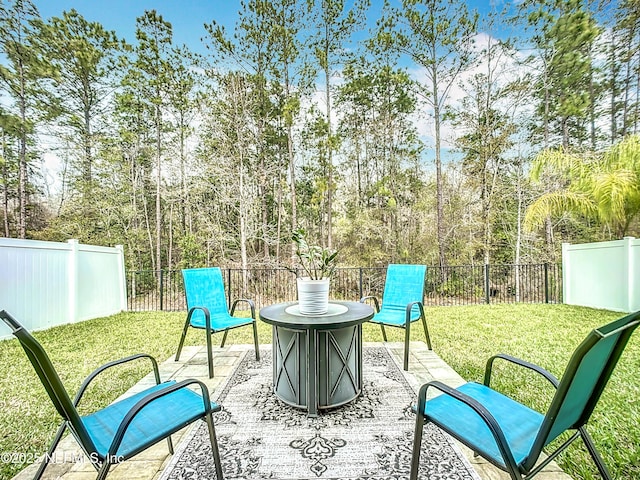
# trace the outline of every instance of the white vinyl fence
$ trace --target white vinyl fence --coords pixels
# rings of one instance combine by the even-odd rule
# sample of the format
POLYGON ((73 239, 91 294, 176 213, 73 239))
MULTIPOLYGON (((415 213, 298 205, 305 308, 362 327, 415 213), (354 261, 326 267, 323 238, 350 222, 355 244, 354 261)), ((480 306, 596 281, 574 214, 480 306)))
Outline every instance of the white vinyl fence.
MULTIPOLYGON (((0 310, 6 310, 29 330, 39 330, 62 324, 87 320, 120 312, 127 309, 123 246, 105 247, 79 244, 77 240, 70 240, 66 243, 0 238, 0 310)), ((10 337, 10 329, 0 320, 0 339, 10 337)))
POLYGON ((565 242, 562 247, 564 303, 574 305, 578 305, 624 312, 632 312, 640 310, 640 239, 626 236, 623 240, 572 245, 565 242))

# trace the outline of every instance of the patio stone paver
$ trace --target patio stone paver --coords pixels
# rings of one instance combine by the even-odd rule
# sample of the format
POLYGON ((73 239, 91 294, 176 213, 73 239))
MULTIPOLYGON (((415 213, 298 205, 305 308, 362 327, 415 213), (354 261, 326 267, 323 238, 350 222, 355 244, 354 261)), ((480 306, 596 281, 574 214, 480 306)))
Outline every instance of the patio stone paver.
MULTIPOLYGON (((179 363, 172 356, 160 365, 161 380, 194 378, 204 382, 212 394, 231 372, 245 351, 254 349, 249 345, 229 345, 223 348, 214 348, 214 379, 208 379, 206 346, 184 346, 179 363)), ((436 379, 454 387, 463 384, 464 380, 433 351, 428 350, 424 342, 412 342, 410 346, 409 371, 407 378, 416 390, 425 382, 436 379)), ((163 441, 148 450, 121 464, 112 467, 107 477, 108 480, 157 480, 170 460, 167 443, 163 441)), ((48 466, 42 478, 46 480, 94 480, 96 475, 95 470, 87 459, 83 459, 83 454, 74 439, 69 435, 61 441, 55 453, 56 463, 48 466)), ((483 480, 509 480, 510 476, 479 457, 474 457, 472 451, 462 445, 458 445, 483 480)), ((535 477, 539 480, 568 480, 572 479, 553 462, 535 477)), ((386 343, 401 369, 404 343, 386 343)), ((21 472, 12 480, 25 480, 33 478, 39 464, 33 464, 21 472)), ((126 395, 139 391, 154 383, 152 375, 148 375, 132 388, 126 395)), ((192 425, 171 436, 176 449, 192 425)), ((261 345, 261 350, 266 351, 271 350, 271 345, 261 345)), ((380 343, 367 343, 368 346, 383 345, 380 343)))

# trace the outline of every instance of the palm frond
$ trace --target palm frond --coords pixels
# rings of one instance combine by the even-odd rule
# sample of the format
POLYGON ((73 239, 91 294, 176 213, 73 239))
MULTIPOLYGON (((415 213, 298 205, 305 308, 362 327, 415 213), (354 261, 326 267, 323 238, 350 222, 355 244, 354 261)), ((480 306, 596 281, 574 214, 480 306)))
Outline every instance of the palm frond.
POLYGON ((610 147, 603 157, 603 163, 610 168, 612 167, 615 169, 619 168, 628 169, 635 173, 636 177, 640 180, 640 136, 636 135, 632 135, 627 137, 617 144, 610 147))
POLYGON ((555 192, 546 193, 539 197, 534 203, 530 205, 526 212, 523 225, 526 230, 531 232, 544 226, 545 221, 547 217, 559 216, 568 213, 576 213, 592 217, 597 216, 597 207, 592 197, 582 192, 564 190, 555 192))
POLYGON ((635 205, 640 204, 640 187, 637 176, 630 169, 620 169, 600 174, 597 178, 596 187, 593 192, 595 200, 598 206, 598 212, 601 219, 612 226, 618 231, 623 231, 625 226, 628 222, 629 214, 633 215, 635 210, 635 205))
POLYGON ((556 148, 554 149, 545 149, 538 154, 533 162, 530 175, 534 181, 539 181, 544 172, 561 175, 576 179, 584 176, 584 168, 590 162, 586 155, 580 155, 570 152, 563 148, 556 148))

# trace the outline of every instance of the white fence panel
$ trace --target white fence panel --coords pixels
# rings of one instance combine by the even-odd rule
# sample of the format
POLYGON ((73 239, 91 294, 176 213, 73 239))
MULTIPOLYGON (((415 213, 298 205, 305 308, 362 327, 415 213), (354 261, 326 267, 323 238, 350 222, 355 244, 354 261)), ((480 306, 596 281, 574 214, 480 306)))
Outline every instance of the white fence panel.
POLYGON ((563 243, 563 282, 564 302, 568 304, 586 306, 624 312, 630 312, 640 310, 640 240, 625 236, 624 240, 572 245, 563 243))
MULTIPOLYGON (((126 288, 122 247, 103 247, 79 244, 76 240, 70 240, 66 243, 0 238, 0 309, 6 310, 30 330, 39 330, 66 323, 70 323, 113 314, 126 309, 126 288)), ((10 337, 8 328, 0 321, 0 339, 10 337)))
POLYGON ((640 239, 637 239, 631 243, 629 250, 629 271, 630 269, 629 278, 628 293, 630 301, 629 311, 636 311, 640 310, 640 239))

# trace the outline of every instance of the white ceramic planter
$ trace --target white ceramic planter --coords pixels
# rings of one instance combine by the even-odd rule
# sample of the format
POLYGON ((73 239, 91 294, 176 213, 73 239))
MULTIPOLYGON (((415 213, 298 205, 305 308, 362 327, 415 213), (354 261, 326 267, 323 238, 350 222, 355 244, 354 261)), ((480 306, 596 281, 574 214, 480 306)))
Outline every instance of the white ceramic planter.
POLYGON ((329 291, 329 278, 324 278, 320 280, 312 280, 307 277, 297 278, 299 310, 302 315, 319 315, 324 314, 328 311, 329 291))

